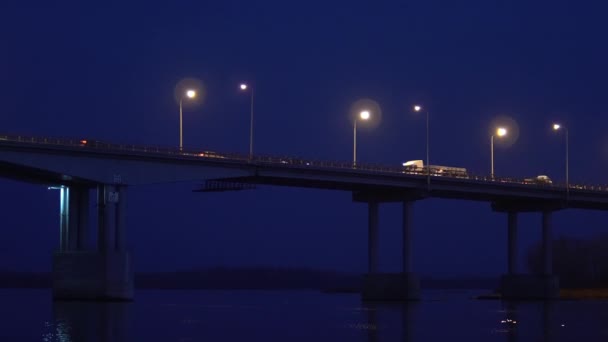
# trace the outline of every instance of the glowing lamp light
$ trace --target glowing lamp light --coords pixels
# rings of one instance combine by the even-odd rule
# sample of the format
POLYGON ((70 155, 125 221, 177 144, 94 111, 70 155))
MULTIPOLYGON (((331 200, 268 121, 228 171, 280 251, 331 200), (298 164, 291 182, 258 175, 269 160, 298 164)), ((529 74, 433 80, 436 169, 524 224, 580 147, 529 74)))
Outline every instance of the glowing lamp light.
POLYGON ((364 120, 368 120, 370 117, 370 112, 366 110, 360 112, 360 118, 364 120))
POLYGON ((559 130, 561 127, 561 125, 556 123, 554 124, 553 125, 553 129, 555 130, 559 130))
POLYGON ((248 88, 247 84, 243 84, 245 83, 241 84, 240 85, 240 89, 242 90, 246 90, 248 88))
POLYGON ((413 107, 414 111, 418 112, 422 110, 422 107, 418 105, 416 105, 413 107))
POLYGON ((500 136, 505 136, 507 133, 507 129, 502 127, 501 127, 497 129, 497 135, 500 136))
POLYGON ((196 95, 196 91, 192 90, 187 90, 186 95, 189 98, 194 98, 196 95))

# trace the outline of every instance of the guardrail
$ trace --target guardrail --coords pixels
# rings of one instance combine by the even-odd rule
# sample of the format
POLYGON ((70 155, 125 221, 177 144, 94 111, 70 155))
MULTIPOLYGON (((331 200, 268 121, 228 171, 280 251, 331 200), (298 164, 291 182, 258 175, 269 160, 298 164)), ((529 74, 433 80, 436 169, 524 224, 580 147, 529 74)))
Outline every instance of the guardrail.
MULTIPOLYGON (((80 147, 87 149, 105 151, 118 151, 159 154, 179 157, 202 158, 209 160, 221 160, 252 163, 258 163, 289 167, 303 167, 321 169, 333 169, 392 174, 415 175, 427 178, 427 169, 412 170, 399 166, 390 166, 367 163, 358 163, 334 161, 312 160, 294 157, 283 157, 263 155, 256 155, 252 156, 236 153, 221 153, 189 148, 183 149, 168 147, 108 143, 100 140, 82 139, 37 137, 14 135, 0 135, 0 144, 4 141, 13 142, 71 147, 80 147)), ((439 177, 444 178, 471 180, 493 183, 524 184, 531 186, 551 188, 566 188, 566 184, 554 183, 541 183, 519 178, 478 175, 467 173, 467 175, 441 174, 431 172, 430 177, 435 179, 439 177)), ((569 189, 604 192, 608 192, 608 185, 569 184, 569 189)))

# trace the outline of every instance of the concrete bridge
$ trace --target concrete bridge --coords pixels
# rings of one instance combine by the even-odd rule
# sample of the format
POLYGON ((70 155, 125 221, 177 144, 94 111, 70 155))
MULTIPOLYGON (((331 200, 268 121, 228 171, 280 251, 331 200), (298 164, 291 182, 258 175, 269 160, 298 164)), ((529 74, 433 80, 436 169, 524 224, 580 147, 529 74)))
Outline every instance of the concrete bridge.
POLYGON ((353 201, 368 203, 368 272, 365 277, 362 295, 363 300, 411 300, 419 298, 419 281, 412 267, 411 244, 413 203, 429 197, 486 201, 494 211, 506 213, 508 268, 502 279, 502 295, 507 298, 555 298, 559 293, 558 279, 552 274, 551 233, 551 216, 554 211, 570 208, 608 210, 608 188, 604 186, 589 187, 572 184, 568 187, 551 184, 531 184, 519 179, 478 176, 451 177, 411 172, 398 167, 306 160, 294 158, 221 154, 207 151, 128 145, 78 139, 64 139, 0 135, 0 177, 55 187, 60 190, 60 247, 53 257, 53 294, 56 299, 133 299, 133 272, 125 241, 127 189, 136 185, 183 181, 199 181, 204 184, 198 191, 225 191, 245 189, 258 184, 352 191, 353 201), (387 202, 401 202, 403 206, 402 273, 390 274, 378 273, 378 206, 387 202), (517 217, 520 212, 537 212, 541 214, 543 273, 534 275, 519 273, 515 266, 517 251, 517 217), (97 204, 97 247, 87 246, 89 204, 94 199, 97 204), (90 195, 94 189, 96 198, 90 195))

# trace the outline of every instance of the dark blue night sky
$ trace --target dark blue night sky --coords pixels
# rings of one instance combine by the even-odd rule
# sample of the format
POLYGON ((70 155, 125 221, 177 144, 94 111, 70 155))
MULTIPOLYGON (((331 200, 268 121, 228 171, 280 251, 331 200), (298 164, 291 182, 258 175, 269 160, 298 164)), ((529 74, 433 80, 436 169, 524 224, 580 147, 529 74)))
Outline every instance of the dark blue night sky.
MULTIPOLYGON (((249 97, 238 90, 239 81, 251 82, 255 90, 255 153, 349 162, 352 157, 352 123, 349 119, 349 107, 360 98, 370 98, 378 102, 383 112, 375 127, 358 126, 358 160, 397 166, 405 160, 425 158, 424 118, 409 111, 412 104, 421 103, 431 110, 431 164, 466 167, 473 174, 490 174, 490 132, 497 117, 508 117, 518 124, 507 141, 496 141, 495 174, 520 178, 546 173, 558 182, 564 180, 564 136, 550 130, 554 119, 566 124, 570 133, 570 177, 571 183, 608 184, 608 135, 606 83, 608 76, 605 14, 608 6, 599 1, 340 1, 181 1, 103 4, 8 1, 0 2, 0 131, 9 134, 87 138, 147 145, 178 146, 178 106, 174 99, 174 88, 181 79, 195 76, 206 84, 205 101, 184 111, 184 145, 208 150, 247 153, 249 137, 249 97)), ((367 207, 351 201, 351 193, 266 187, 251 191, 217 194, 191 193, 198 183, 153 185, 130 188, 129 243, 137 271, 160 271, 213 266, 294 266, 361 272, 367 269, 367 207)), ((415 205, 414 263, 417 273, 440 275, 474 274, 497 275, 506 270, 506 215, 492 212, 488 203, 425 199, 415 205)), ((50 271, 52 252, 59 245, 58 193, 44 187, 1 180, 0 270, 50 271)), ((400 206, 394 204, 381 206, 381 270, 394 271, 400 269, 400 206)), ((555 235, 591 237, 604 232, 608 213, 568 210, 554 215, 555 235)), ((521 215, 521 250, 540 239, 540 215, 521 215)))

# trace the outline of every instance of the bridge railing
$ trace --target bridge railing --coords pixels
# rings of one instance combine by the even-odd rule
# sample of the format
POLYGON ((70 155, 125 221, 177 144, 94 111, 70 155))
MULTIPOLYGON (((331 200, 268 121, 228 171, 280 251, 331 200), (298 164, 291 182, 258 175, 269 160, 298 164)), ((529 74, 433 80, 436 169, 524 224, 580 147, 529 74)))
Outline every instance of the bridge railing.
MULTIPOLYGON (((221 153, 191 148, 180 149, 175 147, 157 146, 146 146, 131 144, 118 144, 105 142, 100 140, 86 139, 35 137, 16 135, 0 135, 0 142, 5 141, 34 144, 55 145, 69 147, 80 147, 93 150, 104 151, 118 151, 144 153, 151 153, 163 155, 171 155, 183 158, 203 158, 209 160, 217 160, 269 164, 281 167, 321 169, 349 170, 360 173, 364 172, 392 174, 402 174, 410 176, 415 175, 423 177, 427 177, 427 169, 407 169, 401 166, 390 166, 379 164, 358 162, 355 166, 352 162, 338 161, 316 160, 285 156, 257 155, 252 156, 236 153, 221 153)), ((464 175, 456 174, 440 174, 431 172, 431 179, 445 178, 469 180, 484 182, 519 184, 547 188, 566 189, 566 183, 542 183, 523 178, 504 177, 472 174, 468 172, 464 175)), ((608 192, 608 185, 590 184, 571 184, 568 189, 575 190, 597 191, 608 192)))

